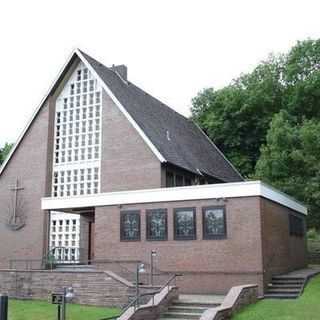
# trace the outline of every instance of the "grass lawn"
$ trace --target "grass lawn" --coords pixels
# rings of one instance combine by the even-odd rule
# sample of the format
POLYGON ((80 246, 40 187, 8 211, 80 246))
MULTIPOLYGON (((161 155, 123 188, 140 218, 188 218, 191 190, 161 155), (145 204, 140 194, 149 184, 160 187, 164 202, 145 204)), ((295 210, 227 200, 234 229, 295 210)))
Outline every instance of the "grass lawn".
MULTIPOLYGON (((46 301, 21 301, 11 299, 13 300, 9 300, 9 320, 57 320, 57 306, 51 304, 46 301)), ((107 308, 86 306, 71 304, 67 304, 67 320, 97 320, 111 316, 119 314, 119 310, 115 308, 107 308)))
POLYGON ((280 300, 270 299, 262 300, 255 304, 244 308, 231 319, 234 320, 304 320, 320 320, 320 274, 310 281, 301 297, 294 300, 280 300))

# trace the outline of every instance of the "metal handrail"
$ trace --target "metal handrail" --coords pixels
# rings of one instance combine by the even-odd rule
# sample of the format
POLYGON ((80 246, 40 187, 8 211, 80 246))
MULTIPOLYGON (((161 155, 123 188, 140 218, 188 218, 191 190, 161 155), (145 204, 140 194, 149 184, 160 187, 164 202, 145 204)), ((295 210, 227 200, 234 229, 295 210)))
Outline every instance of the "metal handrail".
POLYGON ((165 287, 169 286, 170 283, 174 280, 176 280, 176 278, 182 276, 182 274, 175 274, 170 278, 169 279, 166 284, 162 286, 158 292, 159 294, 165 287))
POLYGON ((183 275, 181 274, 173 274, 168 280, 159 290, 142 294, 138 295, 140 296, 135 297, 135 299, 123 309, 119 315, 101 319, 99 320, 108 320, 119 319, 126 311, 132 307, 134 307, 134 311, 135 311, 140 307, 139 302, 141 298, 141 297, 148 296, 152 296, 152 306, 154 306, 154 301, 155 295, 161 293, 167 286, 168 288, 168 294, 170 290, 170 286, 169 286, 174 279, 176 281, 177 276, 178 277, 183 275))

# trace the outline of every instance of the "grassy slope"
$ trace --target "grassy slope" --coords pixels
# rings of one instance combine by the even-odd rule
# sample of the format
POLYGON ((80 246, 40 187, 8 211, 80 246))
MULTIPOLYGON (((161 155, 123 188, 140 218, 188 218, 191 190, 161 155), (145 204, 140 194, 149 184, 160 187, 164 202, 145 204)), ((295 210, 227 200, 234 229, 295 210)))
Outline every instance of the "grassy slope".
MULTIPOLYGON (((49 303, 45 301, 27 301, 9 300, 9 320, 57 320, 57 306, 49 303)), ((71 305, 67 305, 67 320, 98 320, 110 316, 117 315, 120 311, 116 309, 96 307, 91 307, 85 306, 75 305, 69 304, 71 305)))
POLYGON ((295 300, 278 300, 268 299, 260 301, 258 303, 249 306, 245 308, 232 318, 232 320, 304 320, 320 320, 320 274, 310 281, 303 294, 301 297, 295 300))

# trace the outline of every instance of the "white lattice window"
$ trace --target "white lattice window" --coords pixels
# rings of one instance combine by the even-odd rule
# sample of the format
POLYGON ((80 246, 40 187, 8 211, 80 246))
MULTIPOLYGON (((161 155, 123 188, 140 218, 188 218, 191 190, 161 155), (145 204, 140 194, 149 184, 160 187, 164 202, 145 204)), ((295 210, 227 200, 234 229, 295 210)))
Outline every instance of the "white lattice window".
POLYGON ((80 216, 75 214, 69 214, 57 212, 52 211, 51 214, 51 220, 50 245, 50 250, 54 255, 56 260, 61 263, 76 260, 78 260, 80 256, 80 216), (55 228, 58 226, 58 229, 55 228))
POLYGON ((100 193, 101 130, 101 88, 96 80, 81 61, 78 66, 58 97, 56 103, 55 132, 52 196, 56 197, 63 197, 100 193))

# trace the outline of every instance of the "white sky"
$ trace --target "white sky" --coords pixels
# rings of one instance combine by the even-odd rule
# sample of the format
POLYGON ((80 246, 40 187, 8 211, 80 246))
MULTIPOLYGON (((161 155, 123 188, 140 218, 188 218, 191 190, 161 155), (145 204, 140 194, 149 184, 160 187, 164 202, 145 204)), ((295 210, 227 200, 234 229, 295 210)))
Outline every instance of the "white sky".
POLYGON ((192 98, 204 87, 221 88, 242 72, 248 72, 271 52, 286 52, 297 40, 320 37, 320 1, 246 0, 195 1, 179 0, 130 0, 126 1, 96 0, 85 1, 79 0, 39 0, 4 1, 0 2, 0 109, 0 147, 5 141, 14 142, 21 132, 73 49, 79 47, 108 66, 112 64, 124 64, 128 66, 129 79, 179 112, 188 116, 192 98))

